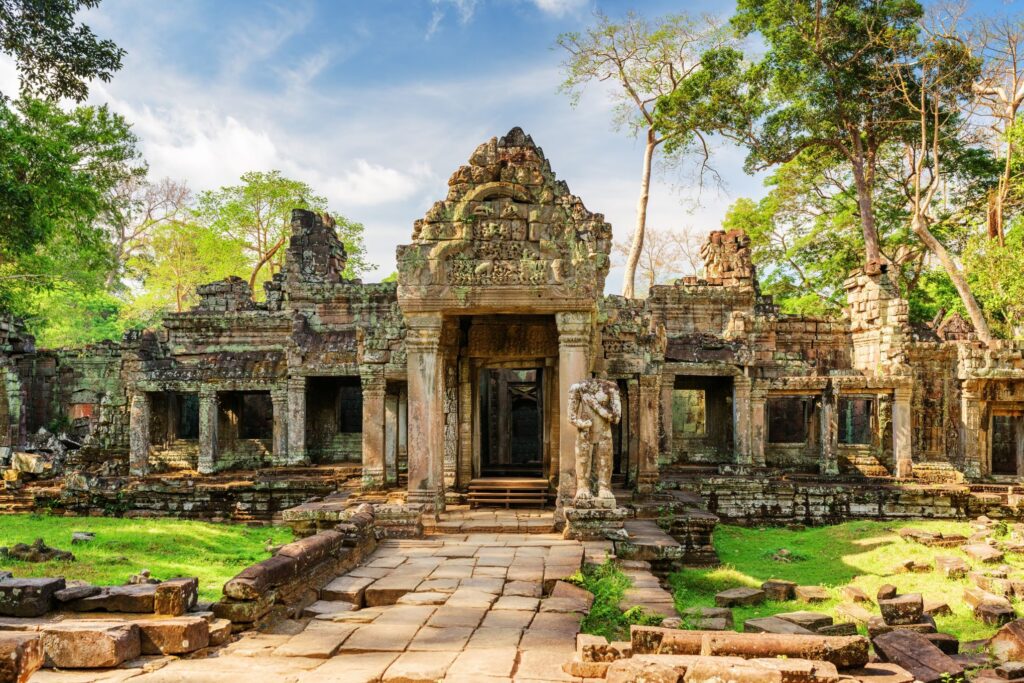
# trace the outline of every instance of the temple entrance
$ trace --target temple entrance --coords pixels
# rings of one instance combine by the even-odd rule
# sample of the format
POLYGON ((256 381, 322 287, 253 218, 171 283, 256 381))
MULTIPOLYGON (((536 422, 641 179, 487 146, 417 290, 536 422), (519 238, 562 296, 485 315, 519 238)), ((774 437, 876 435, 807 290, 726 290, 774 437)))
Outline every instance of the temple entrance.
POLYGON ((509 369, 505 368, 489 368, 481 370, 479 387, 481 444, 480 459, 480 477, 543 477, 543 411, 542 368, 509 369))
POLYGON ((992 419, 991 456, 991 472, 995 475, 1022 475, 1022 464, 1024 464, 1024 413, 1018 412, 1004 414, 994 414, 992 419))

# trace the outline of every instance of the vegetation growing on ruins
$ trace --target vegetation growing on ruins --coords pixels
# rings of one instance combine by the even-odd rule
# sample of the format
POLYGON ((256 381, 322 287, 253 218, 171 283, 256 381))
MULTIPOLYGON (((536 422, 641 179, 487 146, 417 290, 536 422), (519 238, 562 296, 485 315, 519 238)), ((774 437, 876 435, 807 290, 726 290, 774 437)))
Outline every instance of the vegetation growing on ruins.
POLYGON ((99 585, 124 584, 133 575, 147 568, 155 579, 165 579, 181 576, 199 577, 200 598, 204 600, 219 600, 222 585, 244 567, 269 557, 267 547, 292 541, 292 531, 283 527, 264 527, 254 528, 236 524, 223 524, 167 519, 76 518, 55 516, 7 515, 0 526, 0 546, 10 546, 16 543, 31 543, 40 537, 49 545, 75 554, 73 562, 54 561, 39 563, 5 561, 3 566, 21 577, 63 576, 68 580, 80 580, 99 585), (71 535, 77 531, 94 532, 95 539, 87 543, 71 545, 71 535))
MULTIPOLYGON (((958 556, 975 565, 959 548, 931 548, 902 539, 894 532, 903 527, 912 527, 949 534, 971 535, 969 524, 944 521, 898 523, 855 521, 833 526, 793 530, 782 528, 746 528, 719 524, 715 531, 714 544, 723 565, 709 569, 685 569, 669 576, 679 612, 692 607, 713 607, 715 593, 735 587, 760 587, 761 583, 772 578, 790 580, 802 585, 826 586, 832 599, 827 602, 809 605, 798 601, 772 602, 733 608, 735 629, 742 630, 745 620, 779 613, 806 610, 828 613, 838 622, 849 620, 836 612, 836 607, 844 602, 839 591, 846 585, 856 586, 873 598, 881 584, 893 584, 903 593, 920 592, 924 599, 948 603, 953 615, 935 617, 938 631, 955 634, 962 642, 989 637, 996 630, 976 619, 962 597, 964 587, 972 585, 968 579, 952 580, 935 571, 920 573, 896 573, 898 566, 910 560, 931 563, 936 555, 958 556)), ((1024 556, 1007 554, 1006 564, 1024 569, 1024 556)), ((866 634, 865 625, 859 624, 860 632, 866 634)))
POLYGON ((569 580, 594 594, 594 602, 581 624, 582 632, 606 637, 609 641, 629 640, 629 628, 630 624, 657 625, 661 623, 664 615, 646 614, 642 608, 636 607, 624 612, 620 609, 619 605, 631 583, 629 577, 619 569, 614 560, 610 558, 599 565, 588 565, 569 580))

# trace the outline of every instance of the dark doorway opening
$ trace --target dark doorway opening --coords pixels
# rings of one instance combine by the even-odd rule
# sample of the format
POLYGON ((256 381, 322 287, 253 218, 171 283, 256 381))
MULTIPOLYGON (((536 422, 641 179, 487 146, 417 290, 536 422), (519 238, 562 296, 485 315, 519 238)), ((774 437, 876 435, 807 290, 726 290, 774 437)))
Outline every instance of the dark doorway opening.
POLYGON ((480 382, 481 477, 513 476, 530 477, 543 477, 543 397, 541 368, 509 369, 482 369, 480 382))
POLYGON ((991 470, 994 475, 1021 475, 1020 465, 1024 458, 1024 414, 997 414, 992 416, 991 470))

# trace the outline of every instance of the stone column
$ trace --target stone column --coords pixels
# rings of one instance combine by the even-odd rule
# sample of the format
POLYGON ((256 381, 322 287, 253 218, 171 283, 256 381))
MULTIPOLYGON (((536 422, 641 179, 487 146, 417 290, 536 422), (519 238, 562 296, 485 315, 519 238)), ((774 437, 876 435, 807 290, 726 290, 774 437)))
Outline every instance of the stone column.
POLYGON ((198 470, 200 474, 209 474, 215 471, 218 446, 219 399, 215 389, 208 387, 202 387, 199 393, 199 451, 198 470))
POLYGON ((468 358, 461 358, 459 362, 459 406, 458 463, 458 482, 461 490, 465 490, 473 477, 473 388, 471 380, 471 368, 468 358))
POLYGON ((149 470, 150 431, 151 417, 151 400, 149 394, 145 392, 138 392, 132 395, 129 415, 130 423, 129 427, 130 451, 129 471, 132 476, 145 476, 149 470))
POLYGON ((981 446, 982 422, 981 388, 978 382, 970 381, 963 383, 961 390, 961 435, 963 458, 963 474, 970 479, 975 479, 982 476, 982 458, 983 454, 981 446))
POLYGON ((747 376, 738 376, 733 378, 733 398, 734 440, 735 460, 736 464, 746 466, 752 464, 751 436, 751 392, 752 382, 747 376))
POLYGON ((288 463, 291 465, 308 464, 306 449, 306 398, 307 378, 303 376, 288 377, 287 386, 287 443, 288 463))
POLYGON ((820 454, 819 467, 821 475, 834 475, 838 473, 838 390, 830 381, 822 394, 820 416, 820 454))
POLYGON ((364 367, 361 372, 363 413, 362 418, 362 485, 364 490, 380 489, 384 483, 385 407, 385 383, 382 366, 364 367))
POLYGON ((272 451, 274 464, 280 466, 287 465, 289 461, 288 456, 288 392, 286 387, 272 389, 270 393, 273 411, 272 451))
POLYGON ((659 402, 661 391, 661 374, 642 375, 639 379, 639 427, 640 433, 636 490, 641 495, 653 493, 658 480, 659 428, 659 402))
POLYGON ((766 467, 765 444, 767 436, 766 421, 766 412, 767 390, 752 383, 750 398, 750 442, 751 464, 755 467, 766 467))
POLYGON ((660 449, 672 456, 674 450, 673 445, 674 434, 673 429, 673 407, 675 386, 674 388, 675 379, 673 375, 670 377, 662 377, 661 386, 661 397, 660 406, 661 420, 660 449))
POLYGON ((398 401, 398 428, 396 474, 407 470, 408 424, 408 402, 407 389, 403 387, 399 390, 398 401))
POLYGON ((384 406, 385 416, 384 449, 384 481, 386 485, 391 485, 397 482, 398 425, 398 394, 385 394, 384 406))
POLYGON ((427 315, 407 315, 408 332, 406 338, 408 381, 408 503, 423 504, 427 509, 438 512, 444 510, 443 481, 444 432, 444 387, 442 361, 440 350, 443 319, 439 314, 427 315))
POLYGON ((566 312, 555 314, 559 338, 559 384, 558 388, 559 412, 559 475, 557 504, 560 508, 571 502, 576 492, 575 469, 575 449, 577 430, 569 421, 568 406, 570 386, 589 377, 588 352, 591 340, 592 314, 581 312, 566 312))
POLYGON ((912 424, 911 411, 912 387, 908 384, 896 386, 894 393, 894 400, 892 414, 893 454, 896 478, 904 479, 912 477, 913 473, 912 450, 912 424))

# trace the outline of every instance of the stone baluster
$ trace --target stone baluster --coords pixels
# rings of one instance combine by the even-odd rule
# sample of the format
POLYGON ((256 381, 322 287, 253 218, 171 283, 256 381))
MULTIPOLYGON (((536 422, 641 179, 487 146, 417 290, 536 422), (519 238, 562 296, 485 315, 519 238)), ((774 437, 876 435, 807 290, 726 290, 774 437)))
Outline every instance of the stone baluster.
POLYGON ((438 512, 444 509, 443 482, 444 429, 444 389, 442 361, 440 350, 443 321, 440 315, 409 315, 407 319, 408 329, 406 339, 408 378, 408 503, 423 504, 426 509, 438 512))
POLYGON ((129 471, 132 476, 145 476, 149 470, 150 431, 151 417, 151 402, 150 395, 145 392, 137 392, 132 395, 130 406, 129 423, 130 452, 129 465, 129 471))

